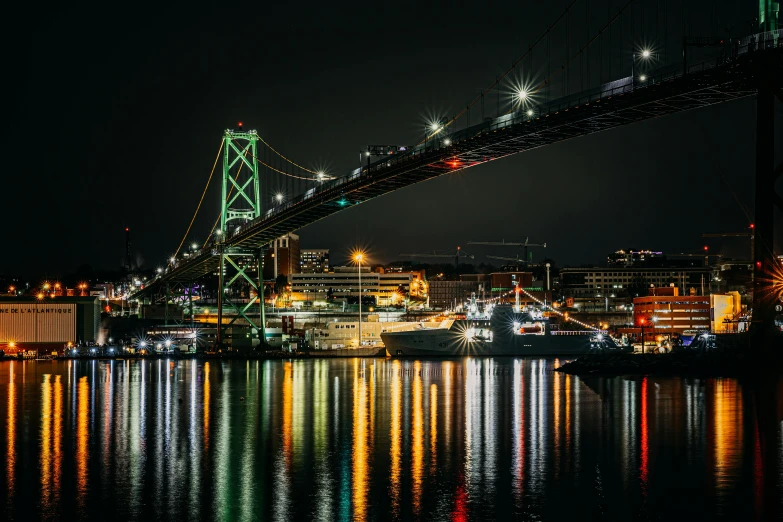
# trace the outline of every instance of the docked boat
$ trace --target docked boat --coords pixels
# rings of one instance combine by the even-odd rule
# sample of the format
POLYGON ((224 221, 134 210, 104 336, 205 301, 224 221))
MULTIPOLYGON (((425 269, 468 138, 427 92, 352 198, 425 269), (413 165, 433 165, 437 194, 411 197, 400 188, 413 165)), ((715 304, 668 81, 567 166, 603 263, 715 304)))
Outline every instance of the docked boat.
POLYGON ((453 356, 470 355, 559 356, 578 355, 601 351, 621 350, 609 335, 590 330, 562 330, 551 324, 547 317, 535 310, 517 311, 510 306, 501 305, 494 308, 489 320, 463 320, 455 321, 442 328, 419 328, 406 331, 381 333, 381 337, 389 354, 393 356, 453 356))

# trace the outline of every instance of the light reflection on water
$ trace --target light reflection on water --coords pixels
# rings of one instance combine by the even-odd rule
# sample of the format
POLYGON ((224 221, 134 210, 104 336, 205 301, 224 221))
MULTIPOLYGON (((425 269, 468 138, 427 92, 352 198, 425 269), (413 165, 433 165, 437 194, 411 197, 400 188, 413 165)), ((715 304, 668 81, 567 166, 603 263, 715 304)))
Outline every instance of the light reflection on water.
POLYGON ((568 515, 617 519, 647 517, 755 519, 779 515, 783 453, 779 381, 765 388, 731 379, 641 378, 578 378, 551 371, 561 360, 466 358, 445 361, 431 360, 160 361, 7 362, 0 365, 0 440, 5 441, 0 486, 6 520, 28 520, 32 518, 102 520, 110 511, 120 520, 409 519, 551 518, 568 515))

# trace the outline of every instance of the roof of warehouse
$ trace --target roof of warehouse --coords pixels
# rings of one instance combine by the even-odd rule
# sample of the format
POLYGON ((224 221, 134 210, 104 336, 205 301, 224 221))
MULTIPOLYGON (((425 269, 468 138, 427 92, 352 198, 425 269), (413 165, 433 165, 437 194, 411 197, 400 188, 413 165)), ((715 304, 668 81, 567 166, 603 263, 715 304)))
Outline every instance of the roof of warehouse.
POLYGON ((0 303, 34 303, 38 304, 53 303, 93 303, 100 298, 96 296, 58 296, 54 298, 49 298, 39 299, 34 296, 21 296, 17 297, 13 296, 0 296, 0 303))

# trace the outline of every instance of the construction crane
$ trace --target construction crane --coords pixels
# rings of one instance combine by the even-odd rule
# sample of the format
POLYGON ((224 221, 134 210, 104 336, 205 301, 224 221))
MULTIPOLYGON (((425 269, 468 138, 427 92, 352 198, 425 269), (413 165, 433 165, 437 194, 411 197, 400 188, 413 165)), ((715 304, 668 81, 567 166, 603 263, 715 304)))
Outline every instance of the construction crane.
POLYGON ((431 253, 407 253, 399 254, 400 257, 423 258, 455 258, 455 266, 458 267, 460 258, 463 257, 471 259, 475 259, 473 255, 462 253, 461 248, 458 246, 455 252, 442 252, 434 251, 431 253))
POLYGON ((751 264, 754 260, 754 225, 750 224, 748 232, 722 233, 710 233, 701 235, 702 238, 714 238, 737 237, 750 237, 750 250, 751 254, 750 256, 751 264))
POLYGON ((528 247, 539 247, 546 248, 546 243, 530 243, 528 237, 526 237, 524 242, 505 242, 505 240, 501 240, 500 242, 489 242, 469 241, 468 244, 471 245, 498 246, 513 246, 517 247, 521 246, 524 247, 524 259, 525 259, 524 263, 527 264, 531 261, 528 254, 528 247))

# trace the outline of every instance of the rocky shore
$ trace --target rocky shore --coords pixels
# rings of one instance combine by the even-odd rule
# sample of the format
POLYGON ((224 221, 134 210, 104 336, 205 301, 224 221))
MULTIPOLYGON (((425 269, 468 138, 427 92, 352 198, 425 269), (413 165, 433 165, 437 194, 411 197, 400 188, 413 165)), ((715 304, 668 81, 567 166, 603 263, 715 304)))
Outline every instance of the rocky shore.
MULTIPOLYGON (((757 371, 766 363, 757 359, 754 355, 736 352, 724 353, 719 352, 707 353, 687 353, 653 354, 599 354, 583 356, 554 370, 574 375, 647 375, 651 374, 664 375, 725 376, 739 376, 757 371)), ((781 357, 777 356, 773 364, 778 372, 781 357)))

